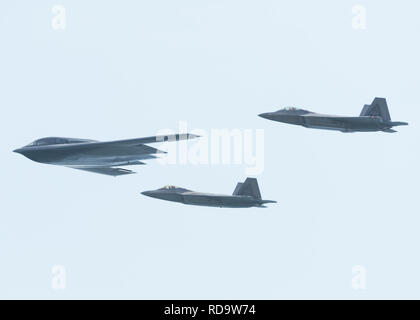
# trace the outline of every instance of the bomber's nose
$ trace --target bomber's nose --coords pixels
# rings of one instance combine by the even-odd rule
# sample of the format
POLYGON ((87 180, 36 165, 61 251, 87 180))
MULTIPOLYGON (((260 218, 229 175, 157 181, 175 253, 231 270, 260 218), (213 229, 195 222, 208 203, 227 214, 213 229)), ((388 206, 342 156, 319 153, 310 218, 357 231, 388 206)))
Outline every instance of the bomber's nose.
POLYGON ((18 148, 18 149, 13 150, 13 152, 21 154, 22 152, 22 148, 18 148))

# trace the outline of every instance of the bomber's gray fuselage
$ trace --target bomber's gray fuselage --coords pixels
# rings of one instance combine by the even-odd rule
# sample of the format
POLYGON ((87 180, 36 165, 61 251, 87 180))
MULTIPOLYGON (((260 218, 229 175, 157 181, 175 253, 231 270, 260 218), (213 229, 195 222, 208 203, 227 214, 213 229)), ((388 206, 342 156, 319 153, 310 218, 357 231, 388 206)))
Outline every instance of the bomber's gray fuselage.
POLYGON ((154 158, 153 155, 141 153, 147 146, 133 148, 131 147, 119 147, 103 145, 99 148, 92 148, 96 145, 93 143, 78 143, 76 144, 65 144, 41 146, 24 147, 13 151, 21 154, 34 161, 41 163, 76 167, 81 166, 116 165, 120 165, 134 161, 154 158))
POLYGON ((168 141, 173 141, 196 138, 197 136, 189 134, 176 134, 178 135, 156 136, 133 139, 102 142, 87 139, 67 138, 51 137, 39 139, 24 147, 14 150, 14 152, 19 153, 32 160, 41 163, 64 166, 114 176, 133 173, 133 171, 120 168, 116 166, 138 165, 145 164, 141 161, 156 158, 156 154, 164 152, 144 144, 168 141))

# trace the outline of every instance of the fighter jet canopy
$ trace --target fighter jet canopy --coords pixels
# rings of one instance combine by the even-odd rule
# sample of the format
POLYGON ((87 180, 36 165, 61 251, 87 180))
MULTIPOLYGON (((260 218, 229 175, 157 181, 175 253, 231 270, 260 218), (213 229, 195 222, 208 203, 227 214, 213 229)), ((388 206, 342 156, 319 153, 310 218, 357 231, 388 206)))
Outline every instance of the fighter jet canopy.
POLYGON ((295 107, 289 106, 290 107, 286 107, 277 111, 278 114, 295 115, 302 115, 310 113, 312 113, 307 110, 301 109, 295 107))
POLYGON ((171 185, 166 185, 168 186, 165 186, 157 190, 163 191, 174 192, 181 192, 190 191, 190 190, 183 188, 171 185))
POLYGON ((62 144, 78 143, 89 142, 94 142, 94 140, 85 139, 71 138, 51 137, 46 137, 48 138, 44 138, 36 140, 26 146, 26 147, 39 146, 53 145, 62 144))
POLYGON ((169 185, 165 186, 161 189, 169 190, 173 189, 177 189, 178 187, 172 185, 169 185))

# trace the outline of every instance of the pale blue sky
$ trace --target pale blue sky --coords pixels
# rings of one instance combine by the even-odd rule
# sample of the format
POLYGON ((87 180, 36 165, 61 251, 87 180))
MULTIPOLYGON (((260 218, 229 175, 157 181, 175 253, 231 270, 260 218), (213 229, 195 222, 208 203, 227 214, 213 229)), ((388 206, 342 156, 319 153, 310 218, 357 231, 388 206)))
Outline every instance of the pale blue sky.
POLYGON ((0 298, 227 298, 250 299, 304 298, 420 298, 419 218, 418 191, 420 153, 418 143, 420 48, 418 41, 420 4, 416 1, 265 1, 185 1, 1 1, 0 5, 0 74, 1 138, 0 298), (38 164, 11 151, 45 135, 109 140, 154 135, 160 128, 178 129, 178 121, 187 121, 190 129, 265 129, 265 171, 258 177, 263 198, 279 201, 266 209, 237 210, 193 207, 142 197, 139 192, 173 184, 200 191, 231 193, 237 182, 245 179, 245 165, 161 165, 155 162, 135 168, 139 174, 115 178, 38 164), (293 105, 318 112, 357 116, 363 106, 377 96, 387 98, 393 120, 410 122, 410 126, 398 128, 397 134, 376 133, 346 134, 289 126, 261 119, 257 114, 293 105), (67 288, 59 291, 51 289, 51 267, 64 264, 67 274, 67 288), (56 3, 66 6, 67 21, 66 30, 51 29, 52 8, 56 3), (352 290, 352 266, 365 265, 367 272, 367 291, 352 290), (352 7, 360 3, 367 8, 367 30, 352 29, 352 7))

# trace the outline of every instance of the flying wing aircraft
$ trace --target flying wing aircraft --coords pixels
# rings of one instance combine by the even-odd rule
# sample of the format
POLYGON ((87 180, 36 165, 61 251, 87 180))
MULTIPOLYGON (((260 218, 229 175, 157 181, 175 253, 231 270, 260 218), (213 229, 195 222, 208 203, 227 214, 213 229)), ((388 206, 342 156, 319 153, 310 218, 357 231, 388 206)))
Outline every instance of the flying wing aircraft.
POLYGON ((87 139, 50 137, 39 139, 21 148, 14 150, 14 152, 19 153, 36 162, 47 164, 58 165, 106 175, 116 176, 136 173, 133 171, 119 167, 121 166, 138 165, 146 164, 142 161, 156 158, 156 155, 164 152, 146 144, 169 141, 176 141, 196 138, 199 136, 192 134, 175 134, 173 135, 153 136, 149 137, 133 139, 103 142, 87 139))
POLYGON ((309 128, 331 130, 335 130, 343 132, 363 132, 384 131, 382 132, 392 133, 397 132, 391 128, 397 126, 408 125, 408 122, 393 122, 391 119, 386 100, 385 98, 375 98, 371 105, 365 105, 358 117, 338 116, 320 114, 305 110, 292 107, 283 109, 275 112, 264 113, 259 115, 260 117, 271 120, 296 125, 300 125, 309 128))
POLYGON ((142 192, 143 195, 163 200, 178 202, 189 205, 216 207, 236 208, 265 207, 264 204, 271 203, 276 203, 276 201, 268 200, 262 200, 260 191, 258 185, 257 179, 253 178, 248 178, 242 183, 238 183, 232 195, 225 195, 197 192, 182 188, 173 186, 166 186, 160 189, 142 192))

